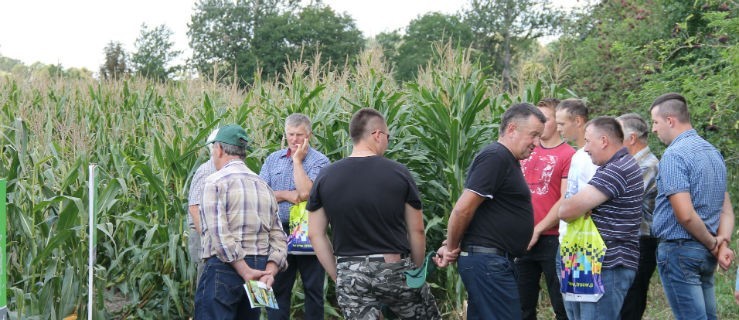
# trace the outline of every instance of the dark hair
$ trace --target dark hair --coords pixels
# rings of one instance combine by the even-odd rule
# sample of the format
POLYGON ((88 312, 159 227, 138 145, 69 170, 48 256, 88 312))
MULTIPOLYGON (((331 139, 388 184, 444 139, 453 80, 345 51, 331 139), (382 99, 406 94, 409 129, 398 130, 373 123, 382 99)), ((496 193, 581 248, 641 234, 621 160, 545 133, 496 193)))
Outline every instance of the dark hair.
POLYGON ((647 142, 649 130, 649 127, 645 120, 638 114, 634 113, 630 113, 619 116, 615 119, 621 122, 624 135, 628 132, 636 133, 638 139, 645 143, 647 142))
POLYGON ((529 103, 520 103, 510 106, 505 112, 502 116, 500 125, 499 130, 499 134, 501 137, 505 135, 505 131, 511 122, 526 121, 532 114, 542 123, 546 123, 546 118, 542 112, 536 107, 529 103))
POLYGON ((589 118, 589 111, 585 104, 583 100, 579 99, 571 98, 563 100, 557 105, 557 110, 565 110, 570 117, 578 117, 576 116, 582 117, 586 122, 589 118))
POLYGON ((246 148, 245 146, 247 142, 242 139, 244 143, 244 145, 239 146, 227 144, 227 143, 216 142, 214 143, 220 145, 224 152, 228 155, 234 156, 238 156, 239 158, 244 159, 246 155, 246 148))
POLYGON ((683 123, 690 123, 690 117, 686 100, 683 96, 677 93, 668 93, 662 95, 655 99, 650 108, 650 113, 655 107, 659 107, 658 113, 664 118, 671 116, 676 118, 679 121, 683 123))
POLYGON ((618 121, 614 117, 606 116, 601 116, 589 121, 586 125, 586 129, 589 126, 593 126, 599 130, 602 133, 609 137, 609 139, 613 139, 619 142, 619 143, 623 143, 624 138, 624 134, 621 126, 618 121))
POLYGON ((353 115, 349 126, 350 136, 352 140, 355 144, 359 142, 366 133, 367 133, 368 125, 373 119, 378 119, 384 122, 384 118, 382 114, 375 110, 370 108, 363 108, 358 111, 353 115))
POLYGON ((538 102, 536 106, 539 107, 549 108, 555 111, 557 106, 560 102, 560 100, 555 98, 545 98, 538 102))

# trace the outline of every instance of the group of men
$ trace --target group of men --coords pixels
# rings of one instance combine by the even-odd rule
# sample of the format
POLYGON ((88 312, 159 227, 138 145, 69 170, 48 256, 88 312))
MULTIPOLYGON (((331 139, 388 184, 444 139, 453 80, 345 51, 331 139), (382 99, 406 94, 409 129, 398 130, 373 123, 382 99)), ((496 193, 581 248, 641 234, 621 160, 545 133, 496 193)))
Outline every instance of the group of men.
MULTIPOLYGON (((468 170, 464 190, 449 215, 447 237, 433 259, 440 268, 456 262, 468 296, 467 319, 536 319, 540 278, 543 273, 556 319, 640 319, 645 309, 649 280, 657 265, 674 316, 679 319, 716 319, 713 273, 717 264, 726 270, 734 257, 729 245, 735 217, 726 190, 726 169, 720 153, 692 129, 685 98, 673 93, 658 97, 651 106, 652 130, 668 146, 660 162, 646 145, 650 126, 636 113, 591 119, 582 99, 544 99, 535 106, 527 103, 514 104, 502 115, 498 140, 479 151, 468 170), (559 289, 562 273, 560 243, 570 221, 591 218, 607 247, 600 274, 606 292, 596 302, 564 301, 559 289)), ((368 107, 353 114, 349 129, 353 147, 351 155, 330 165, 327 157, 309 146, 311 123, 306 115, 294 114, 286 118, 285 131, 288 147, 270 154, 258 175, 247 168, 243 161, 249 138, 240 126, 225 126, 209 137, 212 158, 195 173, 190 189, 191 253, 200 263, 195 305, 197 319, 259 318, 259 310, 250 309, 242 286, 246 280, 259 280, 274 288, 280 309, 269 309, 268 319, 289 319, 293 283, 299 270, 305 293, 304 319, 323 319, 323 296, 325 273, 335 282, 338 303, 346 319, 380 319, 383 307, 404 319, 442 319, 428 284, 409 288, 403 272, 424 265, 426 247, 421 196, 407 167, 383 156, 390 142, 390 132, 383 115, 368 107), (309 213, 308 234, 316 255, 287 255, 286 242, 290 207, 306 200, 309 213)))
POLYGON ((537 104, 539 108, 514 106, 506 112, 514 121, 503 116, 499 141, 478 154, 469 170, 465 190, 452 211, 446 241, 438 251, 437 264, 442 267, 456 260, 469 297, 467 319, 535 319, 540 277, 544 273, 554 311, 558 319, 640 319, 644 312, 650 278, 657 265, 668 301, 677 319, 715 319, 717 314, 713 283, 713 276, 717 263, 726 270, 735 256, 728 246, 734 222, 734 215, 726 188, 726 168, 718 150, 700 137, 691 126, 687 103, 682 95, 671 93, 657 98, 651 106, 652 130, 667 147, 660 162, 647 147, 648 124, 638 115, 632 113, 617 117, 599 117, 589 121, 587 108, 581 99, 567 99, 560 102, 546 99, 537 104), (567 229, 567 223, 582 217, 592 220, 607 247, 602 265, 601 278, 605 291, 596 302, 563 301, 559 288, 562 272, 559 244, 567 229), (576 151, 564 144, 560 137, 578 147, 576 151), (552 122, 556 123, 559 135, 553 134, 552 122))

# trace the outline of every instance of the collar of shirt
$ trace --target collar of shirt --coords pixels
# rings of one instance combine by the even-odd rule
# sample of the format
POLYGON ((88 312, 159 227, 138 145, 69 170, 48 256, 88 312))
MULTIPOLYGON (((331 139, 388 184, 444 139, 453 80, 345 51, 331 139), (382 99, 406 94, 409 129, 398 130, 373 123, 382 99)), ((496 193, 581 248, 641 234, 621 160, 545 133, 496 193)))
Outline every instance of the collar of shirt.
POLYGON ((625 147, 623 147, 617 151, 606 163, 610 163, 619 159, 629 154, 627 148, 625 147))
POLYGON ((650 148, 651 147, 647 146, 646 147, 639 151, 635 154, 633 156, 637 161, 638 162, 642 159, 646 157, 650 152, 650 148))
POLYGON ((226 163, 221 169, 222 170, 233 165, 235 165, 240 164, 245 165, 243 160, 237 159, 233 159, 226 163))
POLYGON ((692 136, 697 136, 697 133, 695 129, 690 129, 685 131, 679 135, 671 142, 669 146, 670 146, 674 145, 680 141, 688 138, 692 136))

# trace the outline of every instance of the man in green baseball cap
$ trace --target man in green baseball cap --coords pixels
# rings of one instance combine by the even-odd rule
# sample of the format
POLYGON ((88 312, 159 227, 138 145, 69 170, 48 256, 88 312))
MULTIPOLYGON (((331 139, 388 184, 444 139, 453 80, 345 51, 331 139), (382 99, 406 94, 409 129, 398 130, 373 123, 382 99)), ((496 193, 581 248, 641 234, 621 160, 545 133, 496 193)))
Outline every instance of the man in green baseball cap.
POLYGON ((213 140, 207 142, 210 143, 208 144, 217 142, 224 143, 233 146, 241 147, 242 148, 246 148, 249 142, 248 137, 245 131, 241 126, 233 124, 234 125, 228 125, 220 129, 213 140))
POLYGON ((261 281, 270 288, 276 274, 287 267, 286 256, 287 240, 278 216, 278 205, 273 193, 265 181, 248 168, 244 162, 248 137, 244 129, 237 125, 229 125, 221 128, 212 141, 213 149, 211 156, 217 171, 206 178, 200 209, 201 231, 201 257, 204 261, 205 267, 197 288, 195 303, 195 319, 259 319, 261 310, 246 307, 249 303, 245 290, 240 289, 243 284, 251 280, 261 281), (226 287, 229 302, 223 302, 220 298, 224 291, 226 287))

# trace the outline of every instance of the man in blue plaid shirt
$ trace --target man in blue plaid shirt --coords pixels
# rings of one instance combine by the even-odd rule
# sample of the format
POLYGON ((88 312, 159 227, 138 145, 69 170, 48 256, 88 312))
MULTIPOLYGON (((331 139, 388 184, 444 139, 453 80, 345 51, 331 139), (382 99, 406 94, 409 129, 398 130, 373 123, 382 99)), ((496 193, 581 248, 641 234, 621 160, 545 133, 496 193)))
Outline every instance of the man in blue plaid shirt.
POLYGON ((662 142, 668 145, 659 163, 657 182, 658 191, 653 219, 652 233, 661 239, 657 251, 657 265, 667 299, 676 319, 717 319, 717 307, 713 282, 717 264, 726 270, 733 259, 733 254, 728 247, 734 224, 734 215, 727 191, 727 173, 723 157, 715 147, 699 136, 692 127, 685 97, 675 93, 668 93, 657 98, 651 106, 652 130, 662 142))
MULTIPOLYGON (((330 163, 327 157, 309 146, 309 142, 311 135, 311 121, 306 115, 296 113, 287 117, 285 121, 285 135, 288 147, 270 154, 263 165, 260 175, 273 190, 279 205, 279 215, 284 231, 289 234, 289 220, 290 208, 294 205, 307 200, 313 183, 321 169, 330 163)), ((323 319, 323 288, 325 273, 315 254, 296 255, 288 254, 288 269, 278 274, 273 287, 280 309, 268 309, 268 318, 272 320, 289 319, 292 291, 298 270, 300 272, 305 294, 304 319, 310 320, 317 319, 323 319)))

